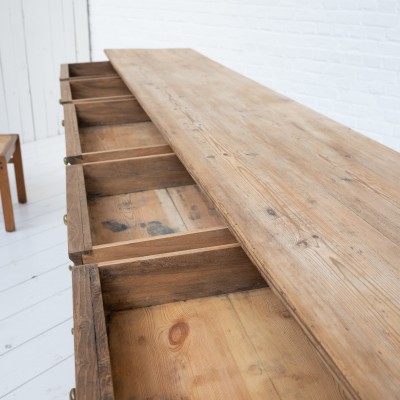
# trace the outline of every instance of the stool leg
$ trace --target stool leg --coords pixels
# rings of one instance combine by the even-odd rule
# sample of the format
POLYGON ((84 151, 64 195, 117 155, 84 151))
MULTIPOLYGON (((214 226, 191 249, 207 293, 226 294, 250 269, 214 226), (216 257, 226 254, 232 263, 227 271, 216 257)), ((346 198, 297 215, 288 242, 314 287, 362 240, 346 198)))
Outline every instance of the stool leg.
POLYGON ((10 187, 7 168, 7 163, 4 158, 0 158, 0 193, 2 202, 4 218, 6 231, 10 232, 15 231, 15 227, 13 210, 12 203, 10 187))
POLYGON ((16 180, 17 190, 19 203, 26 203, 27 199, 25 185, 23 169, 21 150, 19 137, 16 142, 15 153, 14 151, 13 160, 14 165, 16 180))

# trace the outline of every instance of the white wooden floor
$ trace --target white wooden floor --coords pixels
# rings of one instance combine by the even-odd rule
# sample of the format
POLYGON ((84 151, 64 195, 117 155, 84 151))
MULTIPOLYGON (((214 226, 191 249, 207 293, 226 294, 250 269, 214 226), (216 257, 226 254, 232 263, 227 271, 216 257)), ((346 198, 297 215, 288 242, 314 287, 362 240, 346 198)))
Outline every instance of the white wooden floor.
MULTIPOLYGON (((68 392, 74 385, 72 313, 71 273, 68 269, 69 262, 67 254, 67 232, 62 220, 66 209, 65 192, 64 139, 62 135, 23 145, 22 151, 27 189, 28 203, 24 205, 18 204, 15 189, 15 181, 12 177, 13 200, 17 231, 13 233, 5 233, 2 210, 0 218, 0 399, 40 400, 49 399, 68 399, 68 392)), ((10 174, 14 175, 13 166, 9 165, 10 174)))

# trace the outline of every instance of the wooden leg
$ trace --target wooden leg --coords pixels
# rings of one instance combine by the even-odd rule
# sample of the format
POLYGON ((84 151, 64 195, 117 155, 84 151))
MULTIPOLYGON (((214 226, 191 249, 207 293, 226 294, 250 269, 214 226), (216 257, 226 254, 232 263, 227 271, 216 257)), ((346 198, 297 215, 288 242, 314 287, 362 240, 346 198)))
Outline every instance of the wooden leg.
POLYGON ((19 203, 25 203, 28 201, 27 200, 24 177, 22 160, 20 142, 19 138, 18 137, 16 144, 15 151, 13 156, 13 160, 15 171, 18 199, 19 203))
POLYGON ((2 203, 6 231, 10 232, 15 231, 15 227, 13 210, 12 203, 10 187, 7 168, 7 163, 4 158, 0 158, 0 192, 2 203))

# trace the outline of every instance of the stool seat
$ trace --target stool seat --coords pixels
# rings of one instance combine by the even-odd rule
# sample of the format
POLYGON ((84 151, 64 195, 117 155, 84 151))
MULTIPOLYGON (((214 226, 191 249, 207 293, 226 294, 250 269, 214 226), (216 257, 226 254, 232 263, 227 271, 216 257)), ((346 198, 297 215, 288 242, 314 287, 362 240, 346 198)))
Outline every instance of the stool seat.
POLYGON ((21 204, 27 202, 23 170, 22 159, 20 146, 19 135, 17 134, 0 134, 0 192, 3 210, 6 231, 10 232, 15 230, 15 226, 10 187, 8 174, 7 163, 13 163, 15 172, 17 188, 18 200, 21 204))
POLYGON ((17 134, 1 134, 0 137, 0 157, 4 158, 7 162, 9 161, 14 153, 18 136, 17 134))

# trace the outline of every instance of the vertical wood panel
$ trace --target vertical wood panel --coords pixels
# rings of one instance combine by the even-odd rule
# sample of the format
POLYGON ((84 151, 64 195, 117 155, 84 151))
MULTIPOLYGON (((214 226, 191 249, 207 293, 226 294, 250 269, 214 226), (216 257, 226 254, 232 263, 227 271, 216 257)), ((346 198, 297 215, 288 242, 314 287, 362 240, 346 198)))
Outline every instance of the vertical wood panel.
POLYGON ((0 6, 0 132, 16 132, 20 134, 24 142, 35 140, 64 133, 59 124, 62 117, 62 108, 57 104, 60 96, 58 80, 59 68, 60 63, 89 61, 90 57, 87 0, 1 0, 0 6))
POLYGON ((26 63, 25 45, 24 36, 24 17, 23 10, 21 6, 21 0, 2 0, 0 7, 0 40, 2 71, 4 86, 3 97, 6 103, 5 111, 7 112, 8 125, 4 127, 0 126, 0 132, 20 133, 28 141, 34 139, 34 129, 30 97, 29 75, 26 63))
MULTIPOLYGON (((2 63, 2 55, 1 46, 0 49, 0 130, 3 129, 8 132, 8 116, 6 99, 5 94, 4 79, 2 63)), ((1 22, 0 20, 0 24, 1 26, 1 22)))
POLYGON ((51 72, 52 54, 51 55, 50 18, 47 0, 36 0, 33 2, 30 0, 23 0, 23 8, 25 16, 25 25, 27 56, 27 60, 29 72, 32 77, 30 84, 31 90, 32 105, 35 128, 35 139, 41 139, 49 136, 49 121, 53 119, 54 111, 52 104, 56 102, 57 98, 49 93, 49 86, 55 79, 51 72))
POLYGON ((88 10, 88 5, 87 0, 73 0, 74 4, 75 29, 76 45, 76 58, 77 62, 82 62, 89 61, 90 57, 90 44, 88 10))

